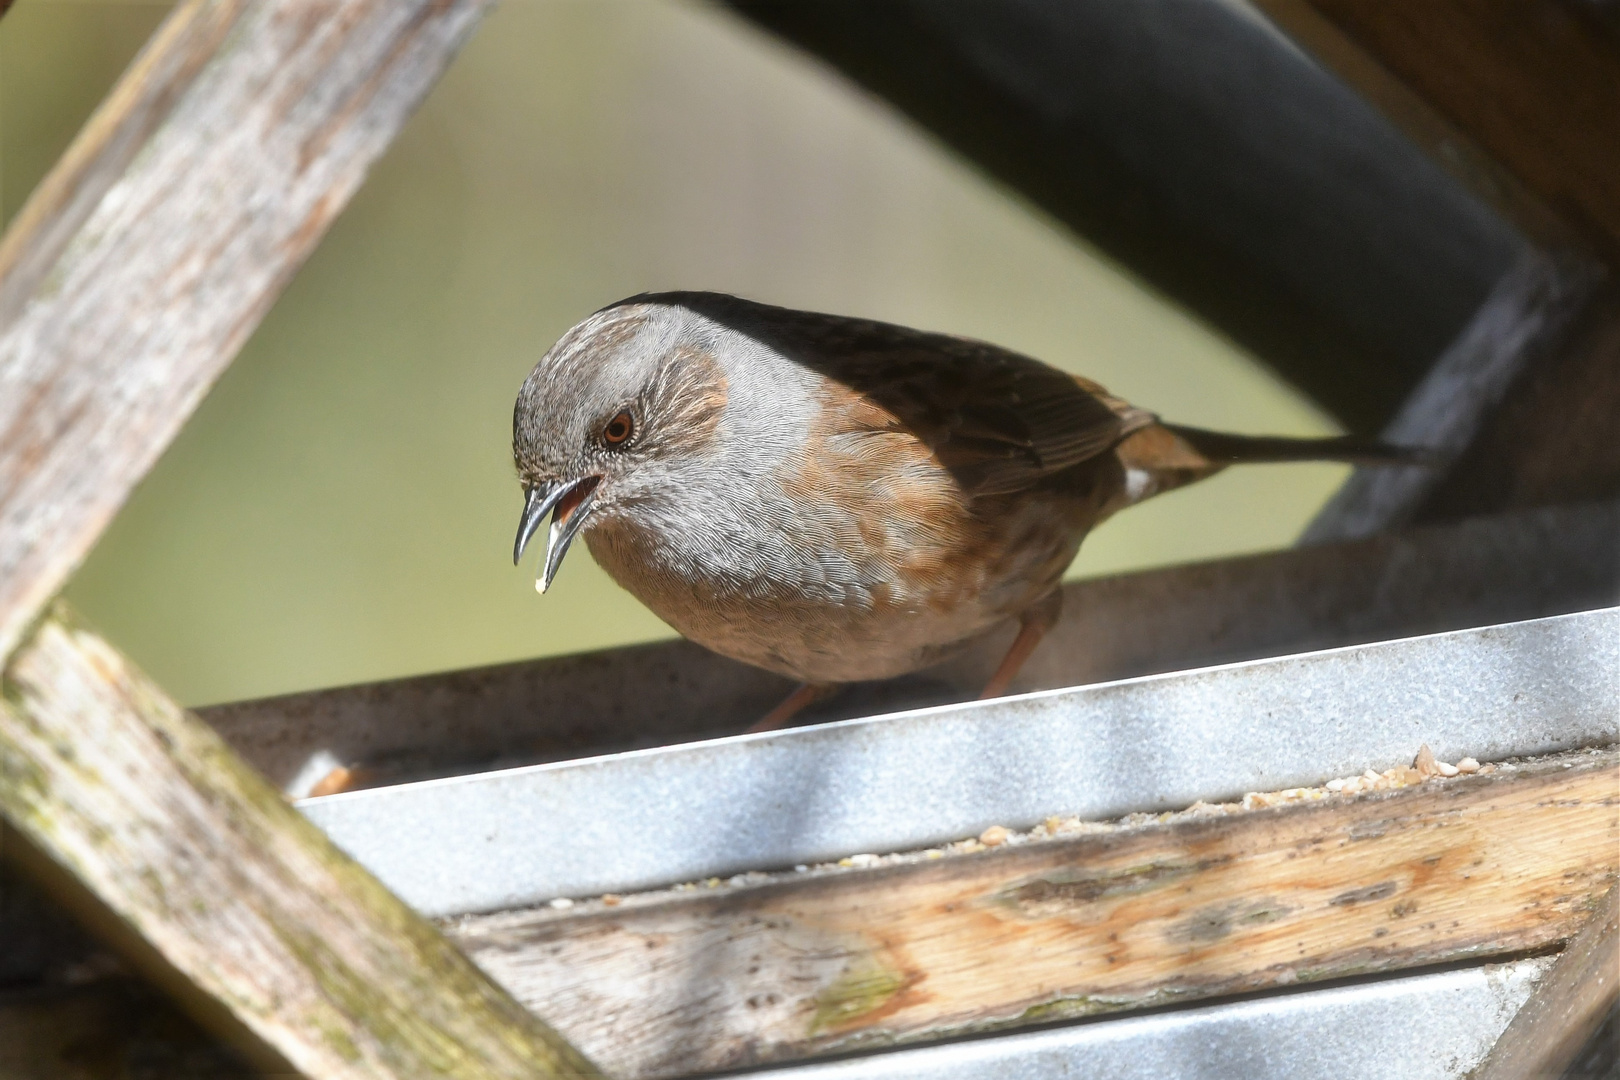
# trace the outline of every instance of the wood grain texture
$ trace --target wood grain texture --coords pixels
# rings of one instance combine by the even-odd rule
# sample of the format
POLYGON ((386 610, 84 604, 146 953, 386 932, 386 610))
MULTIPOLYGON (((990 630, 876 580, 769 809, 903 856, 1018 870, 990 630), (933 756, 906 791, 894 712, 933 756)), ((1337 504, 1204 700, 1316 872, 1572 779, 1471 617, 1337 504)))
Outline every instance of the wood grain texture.
POLYGON ((1560 250, 1569 247, 1576 235, 1570 224, 1502 162, 1495 158, 1439 104, 1426 98, 1417 87, 1397 75, 1380 56, 1326 13, 1326 6, 1314 0, 1252 0, 1256 8, 1314 58, 1364 97, 1411 140, 1480 199, 1545 249, 1560 250))
POLYGON ((1550 305, 1507 277, 1402 408, 1386 437, 1431 437, 1454 458, 1448 470, 1359 470, 1307 531, 1314 540, 1364 535, 1403 521, 1433 523, 1506 508, 1620 493, 1620 454, 1602 427, 1620 403, 1620 385, 1601 323, 1613 320, 1613 270, 1620 265, 1620 36, 1597 6, 1548 0, 1439 0, 1396 5, 1372 0, 1255 0, 1271 20, 1370 101, 1480 198, 1513 222, 1546 253, 1557 278, 1550 305))
MULTIPOLYGON (((1555 259, 1533 251, 1499 281, 1487 300, 1404 403, 1382 434, 1391 443, 1426 447, 1447 462, 1444 466, 1360 467, 1322 509, 1304 532, 1303 543, 1315 543, 1363 538, 1413 522, 1434 499, 1446 497, 1451 486, 1477 484, 1480 468, 1475 449, 1483 434, 1491 434, 1505 404, 1518 405, 1523 398, 1526 377, 1557 366, 1600 285, 1602 268, 1576 255, 1555 259)), ((1616 456, 1595 445, 1588 451, 1563 456, 1565 470, 1580 472, 1585 459, 1616 456)), ((1501 490, 1504 464, 1483 474, 1485 486, 1501 490)), ((1501 502, 1471 508, 1475 513, 1516 505, 1501 502)), ((1558 428, 1556 416, 1538 418, 1558 428)), ((1570 399, 1556 403, 1572 413, 1570 399)), ((1450 517, 1466 517, 1467 509, 1450 517)))
POLYGON ((127 954, 214 1029, 256 1053, 262 1062, 323 1080, 436 1076, 463 1078, 595 1077, 595 1069, 477 969, 436 931, 334 846, 201 722, 178 707, 102 640, 62 620, 60 611, 45 620, 12 658, 0 698, 0 813, 28 843, 35 871, 127 949, 127 954))
POLYGON ((520 1000, 547 1003, 548 1019, 616 1076, 654 1078, 1038 1022, 1545 947, 1571 935, 1620 869, 1620 754, 1612 750, 1510 772, 1423 784, 1398 791, 1105 831, 954 858, 830 874, 788 875, 761 886, 638 897, 583 912, 545 910, 467 917, 451 927, 451 937, 520 1000))
POLYGON ((0 245, 0 657, 6 653, 72 570, 255 326, 478 20, 488 0, 193 0, 178 7, 63 159, 33 195, 0 245))
POLYGON ((1563 347, 1527 368, 1454 467, 1447 481, 1421 505, 1415 519, 1421 523, 1442 522, 1506 508, 1568 503, 1620 494, 1620 440, 1614 439, 1614 418, 1620 414, 1620 282, 1612 279, 1602 287, 1567 333, 1563 347))
POLYGON ((1597 906, 1584 925, 1509 1024, 1482 1065, 1473 1074, 1473 1080, 1521 1080, 1528 1077, 1561 1077, 1620 999, 1620 886, 1615 886, 1597 906))
POLYGON ((1394 4, 1378 0, 1309 0, 1313 7, 1474 141, 1612 261, 1620 257, 1620 46, 1594 12, 1557 0, 1428 0, 1413 4, 1394 4))
POLYGON ((191 2, 179 4, 144 47, 51 172, 41 180, 0 239, 0 327, 10 324, 87 218, 207 64, 247 6, 243 0, 209 3, 191 2))

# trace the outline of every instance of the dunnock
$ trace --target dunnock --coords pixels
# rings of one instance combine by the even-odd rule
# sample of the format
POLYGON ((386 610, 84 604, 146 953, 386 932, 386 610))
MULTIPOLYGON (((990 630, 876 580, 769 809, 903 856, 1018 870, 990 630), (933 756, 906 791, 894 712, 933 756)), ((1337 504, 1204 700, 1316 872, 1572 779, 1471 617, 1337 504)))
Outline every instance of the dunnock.
POLYGON ((777 308, 711 292, 640 295, 602 309, 571 329, 542 357, 521 388, 514 411, 514 459, 526 496, 513 556, 516 562, 548 513, 553 517, 536 588, 546 590, 575 536, 583 533, 597 563, 681 634, 717 652, 799 680, 805 685, 754 728, 777 726, 833 685, 896 676, 931 664, 1012 618, 1021 630, 982 696, 999 696, 1059 613, 1059 580, 1088 531, 1120 509, 1243 462, 1325 459, 1410 461, 1408 452, 1354 438, 1296 439, 1228 435, 1168 424, 1087 381, 995 345, 866 320, 777 308))

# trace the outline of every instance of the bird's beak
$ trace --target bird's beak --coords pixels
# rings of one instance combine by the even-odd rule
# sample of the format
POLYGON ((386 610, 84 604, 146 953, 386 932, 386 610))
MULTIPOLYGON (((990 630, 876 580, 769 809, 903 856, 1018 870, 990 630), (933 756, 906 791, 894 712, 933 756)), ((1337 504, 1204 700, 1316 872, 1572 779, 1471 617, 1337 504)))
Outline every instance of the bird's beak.
POLYGON ((545 592, 553 579, 572 540, 586 517, 600 477, 592 476, 577 481, 536 484, 526 488, 525 501, 514 547, 514 564, 518 563, 531 538, 547 515, 555 510, 548 537, 547 550, 536 585, 537 591, 545 592))

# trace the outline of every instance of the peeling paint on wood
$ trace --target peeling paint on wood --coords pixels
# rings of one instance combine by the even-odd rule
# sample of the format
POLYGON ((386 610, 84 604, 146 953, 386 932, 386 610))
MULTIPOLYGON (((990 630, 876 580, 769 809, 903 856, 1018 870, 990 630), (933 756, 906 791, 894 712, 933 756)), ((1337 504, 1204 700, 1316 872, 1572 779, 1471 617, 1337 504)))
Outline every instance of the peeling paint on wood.
POLYGON ((485 970, 524 1001, 545 1005, 549 1021, 616 1076, 645 1080, 1043 1022, 1548 947, 1571 935, 1620 871, 1620 750, 1573 754, 1511 771, 1425 783, 1401 790, 1106 830, 957 857, 827 874, 786 874, 762 885, 622 898, 609 907, 513 912, 456 919, 448 931, 485 970))

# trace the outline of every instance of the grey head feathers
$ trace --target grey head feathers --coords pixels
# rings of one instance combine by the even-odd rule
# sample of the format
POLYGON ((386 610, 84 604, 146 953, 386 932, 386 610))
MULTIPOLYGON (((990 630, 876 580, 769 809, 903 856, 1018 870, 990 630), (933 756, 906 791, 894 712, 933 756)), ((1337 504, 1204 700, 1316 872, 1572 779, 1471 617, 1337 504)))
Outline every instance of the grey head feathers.
POLYGON ((747 518, 783 508, 758 508, 762 490, 783 457, 802 444, 809 413, 811 377, 771 349, 683 305, 648 296, 632 298, 599 311, 570 330, 541 359, 520 389, 513 417, 513 460, 526 494, 526 507, 515 553, 518 557, 547 512, 558 512, 538 584, 544 590, 574 533, 616 522, 648 532, 683 535, 713 556, 745 557, 746 545, 726 542, 746 531, 747 518), (626 416, 632 431, 621 442, 609 439, 611 425, 626 416))

